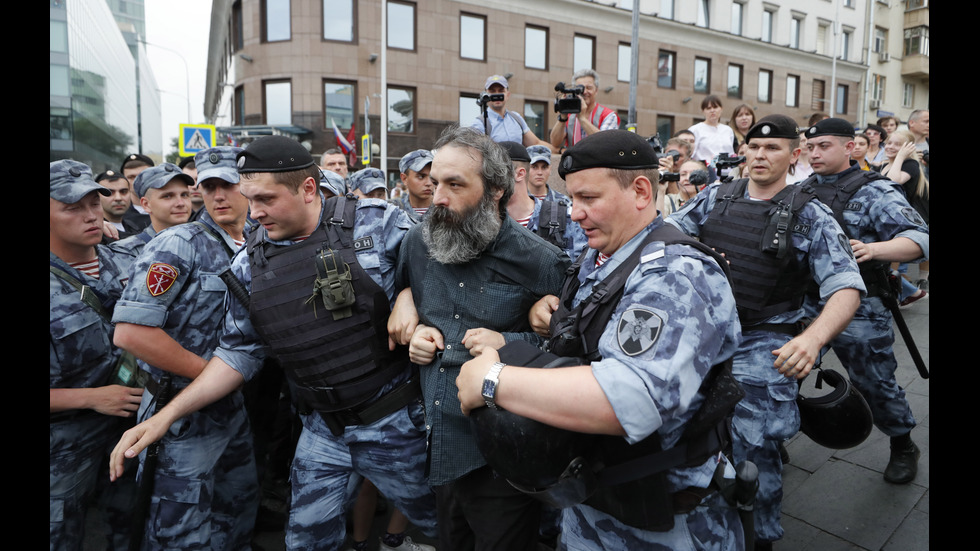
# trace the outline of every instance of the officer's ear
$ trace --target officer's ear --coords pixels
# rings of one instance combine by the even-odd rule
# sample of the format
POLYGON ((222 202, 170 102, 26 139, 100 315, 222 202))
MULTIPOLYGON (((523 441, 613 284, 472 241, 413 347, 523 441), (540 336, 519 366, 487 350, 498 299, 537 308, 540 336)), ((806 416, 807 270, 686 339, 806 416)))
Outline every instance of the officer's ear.
POLYGON ((315 201, 319 195, 319 184, 315 178, 311 177, 306 177, 301 185, 299 190, 303 195, 306 203, 311 203, 315 201))
POLYGON ((642 210, 651 204, 654 204, 656 200, 656 191, 655 187, 649 178, 644 175, 638 175, 632 180, 631 187, 635 194, 637 202, 637 209, 642 210))

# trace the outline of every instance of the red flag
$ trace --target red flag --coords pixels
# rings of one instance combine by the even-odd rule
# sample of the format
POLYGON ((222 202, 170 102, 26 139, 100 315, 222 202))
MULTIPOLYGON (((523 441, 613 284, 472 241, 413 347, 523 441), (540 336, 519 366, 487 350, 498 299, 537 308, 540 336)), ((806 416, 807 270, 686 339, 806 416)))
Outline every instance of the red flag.
POLYGON ((356 139, 355 126, 352 121, 352 125, 350 129, 346 138, 348 142, 351 146, 349 153, 349 166, 353 167, 357 166, 356 139))

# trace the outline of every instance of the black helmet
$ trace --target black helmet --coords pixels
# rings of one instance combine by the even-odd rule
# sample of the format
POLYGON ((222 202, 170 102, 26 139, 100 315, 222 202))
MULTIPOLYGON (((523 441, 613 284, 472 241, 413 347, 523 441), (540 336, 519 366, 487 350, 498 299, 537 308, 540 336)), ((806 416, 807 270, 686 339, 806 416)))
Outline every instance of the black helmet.
POLYGON ((588 459, 595 436, 561 429, 500 409, 482 407, 471 411, 470 418, 477 445, 489 465, 517 489, 555 507, 565 507, 583 502, 594 492, 596 485, 594 473, 588 459))
POLYGON ((836 371, 829 369, 819 369, 815 385, 819 389, 825 380, 835 389, 824 396, 808 398, 800 394, 797 399, 800 415, 802 432, 819 445, 833 449, 845 449, 859 445, 870 435, 873 424, 871 410, 864 397, 846 378, 836 371))

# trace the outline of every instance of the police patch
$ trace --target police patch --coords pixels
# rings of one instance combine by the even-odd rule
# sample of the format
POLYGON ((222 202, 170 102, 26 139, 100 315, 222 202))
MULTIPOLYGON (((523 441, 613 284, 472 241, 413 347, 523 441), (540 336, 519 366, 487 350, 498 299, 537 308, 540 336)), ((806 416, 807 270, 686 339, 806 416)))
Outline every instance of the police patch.
POLYGON ((652 347, 660 335, 663 324, 662 318, 651 310, 640 308, 630 308, 622 315, 618 327, 618 343, 622 351, 629 356, 636 356, 645 352, 652 347))
POLYGON ((792 231, 801 235, 808 236, 811 226, 808 224, 800 223, 796 223, 793 227, 792 231))
POLYGON ((365 250, 368 249, 373 248, 374 245, 372 236, 367 236, 360 238, 353 241, 353 247, 355 251, 365 250))
POLYGON ((851 246, 849 242, 849 238, 843 233, 838 233, 837 236, 842 248, 848 252, 853 259, 853 251, 851 246))
POLYGON ((918 225, 926 225, 924 220, 915 209, 911 207, 902 208, 901 212, 904 217, 912 223, 918 225))
POLYGON ((178 275, 178 271, 173 266, 163 263, 154 263, 149 267, 146 278, 146 284, 148 290, 152 296, 158 296, 169 290, 175 281, 178 275))

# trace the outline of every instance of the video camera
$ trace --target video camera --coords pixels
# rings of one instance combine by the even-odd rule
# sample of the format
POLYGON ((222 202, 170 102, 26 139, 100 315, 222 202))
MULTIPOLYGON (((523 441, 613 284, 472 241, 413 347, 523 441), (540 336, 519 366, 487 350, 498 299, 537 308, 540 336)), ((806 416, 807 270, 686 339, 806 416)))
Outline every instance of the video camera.
POLYGON ((746 157, 744 156, 731 155, 726 153, 720 153, 714 158, 712 162, 715 168, 718 179, 725 181, 730 181, 734 178, 734 174, 729 174, 729 170, 746 162, 746 157))
POLYGON ((558 82, 555 86, 555 90, 562 95, 555 99, 554 109, 556 113, 565 114, 576 114, 581 112, 582 102, 581 96, 584 92, 584 86, 580 85, 574 85, 570 87, 566 87, 564 82, 558 82))
POLYGON ((477 104, 484 108, 490 102, 500 101, 504 101, 505 97, 504 93, 499 93, 491 94, 484 91, 477 100, 477 104))

